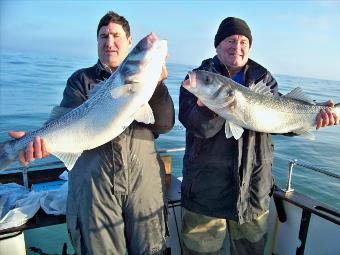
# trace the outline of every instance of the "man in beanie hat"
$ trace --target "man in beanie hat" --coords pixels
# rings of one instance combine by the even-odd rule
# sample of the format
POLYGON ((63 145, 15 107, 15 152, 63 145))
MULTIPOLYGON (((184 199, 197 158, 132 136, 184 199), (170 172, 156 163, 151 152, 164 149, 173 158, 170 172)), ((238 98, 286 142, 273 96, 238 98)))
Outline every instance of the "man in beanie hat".
MULTIPOLYGON (((271 134, 245 130, 240 139, 226 138, 224 125, 226 121, 206 107, 192 94, 181 86, 179 102, 179 119, 186 128, 186 148, 183 163, 182 200, 183 211, 182 224, 182 230, 183 250, 184 254, 220 254, 227 231, 229 232, 229 238, 231 254, 246 255, 259 255, 264 253, 266 238, 268 209, 273 187, 272 167, 273 157, 273 147, 271 134)), ((274 95, 278 95, 278 84, 267 69, 247 57, 252 43, 252 36, 250 28, 244 20, 233 17, 228 17, 221 22, 215 37, 214 44, 217 55, 212 58, 203 61, 200 67, 196 69, 209 71, 226 76, 247 87, 251 84, 261 82, 269 87, 274 95)), ((317 116, 317 128, 327 125, 339 124, 339 117, 331 114, 328 109, 317 116)), ((329 101, 329 106, 334 105, 329 101)))

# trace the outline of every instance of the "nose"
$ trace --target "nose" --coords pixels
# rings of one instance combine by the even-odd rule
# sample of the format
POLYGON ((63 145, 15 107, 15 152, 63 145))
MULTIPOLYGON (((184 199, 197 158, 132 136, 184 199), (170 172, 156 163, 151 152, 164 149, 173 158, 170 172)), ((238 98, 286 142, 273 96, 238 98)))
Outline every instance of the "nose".
POLYGON ((236 49, 240 49, 241 47, 241 42, 237 40, 233 42, 235 43, 232 44, 232 48, 236 49))
POLYGON ((109 35, 106 40, 105 43, 105 45, 109 48, 113 47, 114 43, 114 37, 109 35))

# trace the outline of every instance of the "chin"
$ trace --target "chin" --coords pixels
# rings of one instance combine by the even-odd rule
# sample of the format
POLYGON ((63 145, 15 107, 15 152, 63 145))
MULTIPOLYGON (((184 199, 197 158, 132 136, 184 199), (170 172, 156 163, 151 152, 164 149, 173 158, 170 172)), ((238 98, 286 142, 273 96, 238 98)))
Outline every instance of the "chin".
POLYGON ((114 60, 116 61, 108 61, 107 64, 108 66, 116 68, 117 67, 120 65, 121 61, 114 60))

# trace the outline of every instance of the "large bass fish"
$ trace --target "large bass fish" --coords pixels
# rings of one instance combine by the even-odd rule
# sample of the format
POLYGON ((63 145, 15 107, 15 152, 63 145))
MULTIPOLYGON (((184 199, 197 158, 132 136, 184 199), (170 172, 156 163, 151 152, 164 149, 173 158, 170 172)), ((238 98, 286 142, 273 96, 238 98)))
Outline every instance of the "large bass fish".
POLYGON ((22 138, 18 140, 11 140, 0 144, 0 169, 3 169, 18 158, 19 152, 27 147, 28 143, 33 140, 37 134, 45 141, 47 151, 60 159, 68 169, 72 169, 76 161, 84 150, 89 150, 99 146, 113 139, 124 131, 134 120, 148 124, 154 123, 154 118, 152 110, 148 103, 157 85, 162 72, 162 67, 165 62, 167 54, 167 42, 163 40, 158 40, 155 34, 151 33, 140 41, 133 49, 119 67, 108 79, 97 84, 91 94, 88 100, 78 107, 69 111, 57 107, 52 111, 52 121, 35 131, 28 133, 22 138), (55 120, 53 116, 60 116, 61 112, 68 112, 55 120))
MULTIPOLYGON (((263 83, 254 84, 248 88, 237 83, 231 79, 218 74, 201 70, 189 72, 189 78, 183 82, 182 86, 197 97, 206 106, 217 114, 226 119, 225 132, 227 138, 233 137, 239 139, 245 129, 268 133, 277 133, 282 134, 292 132, 296 134, 302 135, 310 139, 314 139, 314 135, 309 131, 316 127, 316 117, 322 109, 327 106, 316 105, 314 101, 304 94, 301 88, 296 88, 287 94, 282 96, 275 96, 271 93, 270 88, 263 83)), ((340 104, 336 104, 331 110, 340 116, 340 104)))

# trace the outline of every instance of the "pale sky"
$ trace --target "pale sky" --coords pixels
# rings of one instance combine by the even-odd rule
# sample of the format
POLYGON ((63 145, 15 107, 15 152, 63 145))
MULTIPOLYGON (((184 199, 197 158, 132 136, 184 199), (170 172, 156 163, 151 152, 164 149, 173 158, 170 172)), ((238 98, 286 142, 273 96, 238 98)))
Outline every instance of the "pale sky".
POLYGON ((100 19, 107 11, 112 10, 126 17, 130 23, 133 39, 135 43, 151 31, 156 33, 160 38, 168 40, 169 50, 169 62, 174 63, 198 66, 203 59, 211 57, 215 54, 213 43, 218 26, 223 19, 229 16, 234 16, 246 20, 252 31, 253 43, 250 54, 251 58, 263 65, 274 74, 279 74, 335 80, 340 80, 340 1, 334 1, 194 1, 84 1, 62 0, 38 1, 0 0, 0 53, 7 52, 17 52, 81 58, 97 60, 96 28, 100 19))

